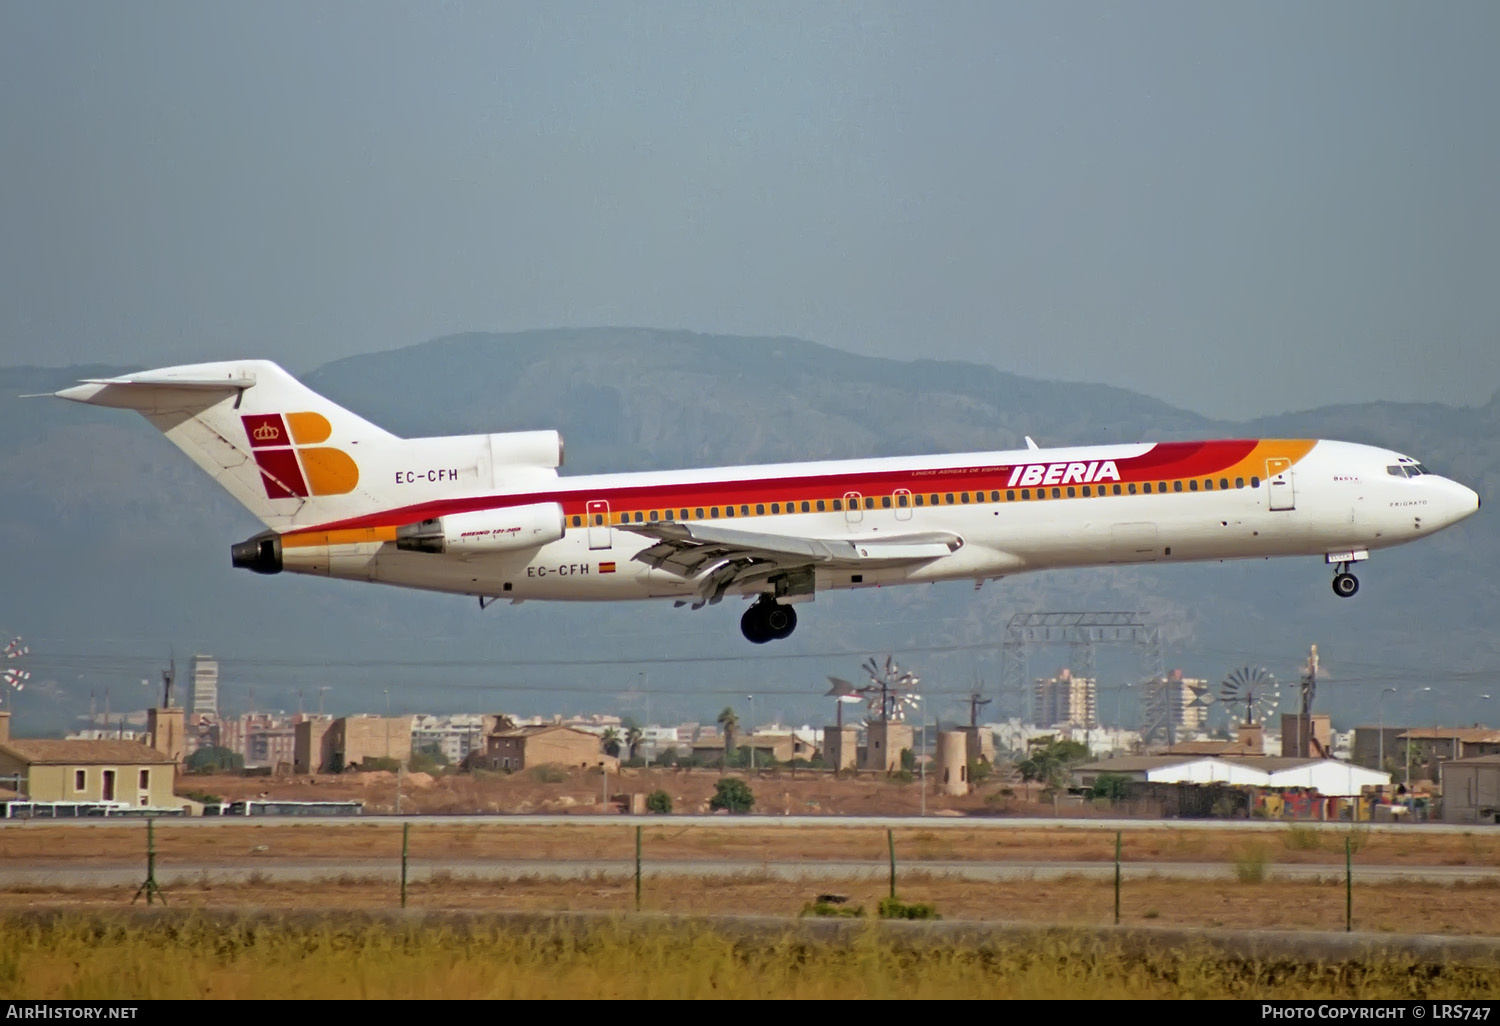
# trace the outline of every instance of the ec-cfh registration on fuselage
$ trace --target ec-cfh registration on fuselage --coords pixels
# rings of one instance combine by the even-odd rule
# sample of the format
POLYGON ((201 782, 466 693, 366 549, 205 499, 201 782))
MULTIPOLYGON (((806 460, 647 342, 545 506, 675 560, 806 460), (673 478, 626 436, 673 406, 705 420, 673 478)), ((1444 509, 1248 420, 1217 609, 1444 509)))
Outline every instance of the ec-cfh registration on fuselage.
POLYGON ((74 401, 137 410, 258 517, 269 530, 231 548, 233 565, 261 573, 295 572, 479 596, 481 601, 670 599, 698 608, 732 594, 755 598, 741 619, 744 635, 757 644, 789 635, 796 625, 795 606, 821 591, 951 580, 982 580, 1052 568, 1282 556, 1320 556, 1335 567, 1334 592, 1349 598, 1359 586, 1349 567, 1378 549, 1413 541, 1462 520, 1480 508, 1477 493, 1398 452, 1336 440, 1264 439, 1153 443, 561 477, 562 439, 552 430, 402 440, 323 398, 268 361, 233 361, 173 367, 87 382, 55 394, 74 401))

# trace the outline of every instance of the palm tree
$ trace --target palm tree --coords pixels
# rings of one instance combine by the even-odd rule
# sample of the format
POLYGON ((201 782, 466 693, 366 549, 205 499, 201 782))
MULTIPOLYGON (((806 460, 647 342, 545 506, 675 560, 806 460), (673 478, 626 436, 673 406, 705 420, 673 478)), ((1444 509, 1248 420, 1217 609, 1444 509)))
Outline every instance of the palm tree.
POLYGON ((717 717, 716 721, 720 726, 723 732, 725 741, 724 756, 724 765, 729 765, 732 756, 738 749, 739 720, 732 708, 726 706, 717 717))
POLYGON ((618 757, 621 746, 621 739, 619 730, 613 727, 608 727, 602 735, 602 743, 605 753, 613 757, 618 757))
POLYGON ((637 757, 638 749, 644 738, 644 733, 641 727, 635 724, 630 724, 627 728, 625 734, 625 741, 629 755, 629 759, 633 761, 637 757))

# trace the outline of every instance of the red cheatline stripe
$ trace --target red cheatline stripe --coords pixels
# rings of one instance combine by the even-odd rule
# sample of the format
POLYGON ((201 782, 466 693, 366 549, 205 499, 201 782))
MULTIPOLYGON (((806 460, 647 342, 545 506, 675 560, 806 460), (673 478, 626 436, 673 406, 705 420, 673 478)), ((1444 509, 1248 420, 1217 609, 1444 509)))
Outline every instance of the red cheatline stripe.
MULTIPOLYGON (((982 490, 1004 492, 1013 467, 1027 463, 918 470, 866 472, 791 477, 615 487, 606 494, 611 511, 689 508, 763 503, 812 501, 845 496, 848 492, 877 496, 892 494, 899 488, 926 494, 982 490)), ((585 514, 585 504, 600 500, 598 488, 563 488, 548 492, 474 496, 430 501, 312 527, 305 530, 329 530, 400 525, 440 516, 548 502, 560 502, 568 516, 585 514)), ((1258 443, 1255 439, 1203 442, 1158 443, 1142 455, 1115 460, 1121 483, 1210 476, 1241 461, 1258 443)), ((1041 466, 1065 461, 1037 461, 1041 466)))

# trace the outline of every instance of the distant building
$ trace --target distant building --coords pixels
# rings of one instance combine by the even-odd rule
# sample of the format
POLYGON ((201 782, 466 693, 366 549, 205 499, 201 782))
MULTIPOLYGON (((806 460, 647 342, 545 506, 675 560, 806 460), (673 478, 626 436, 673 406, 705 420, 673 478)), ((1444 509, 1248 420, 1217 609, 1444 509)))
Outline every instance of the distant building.
POLYGON ((116 802, 142 807, 165 808, 181 806, 174 793, 176 763, 166 755, 138 742, 114 740, 65 740, 17 739, 0 742, 0 778, 21 778, 22 784, 17 790, 32 802, 116 802))
POLYGON ((199 654, 194 656, 192 667, 192 699, 191 712, 216 717, 218 713, 218 699, 219 669, 217 661, 208 656, 199 654))
POLYGON ((1038 725, 1051 726, 1064 724, 1086 726, 1097 724, 1097 689, 1095 680, 1072 676, 1071 670, 1065 668, 1055 677, 1035 680, 1033 691, 1033 719, 1038 725))
POLYGON ((414 751, 435 749, 452 765, 461 764, 472 752, 484 750, 486 733, 493 729, 496 718, 475 714, 455 714, 446 716, 421 715, 414 717, 412 732, 412 747, 414 751))
POLYGON ((325 771, 339 773, 363 765, 370 759, 391 759, 401 763, 407 762, 411 756, 412 716, 382 717, 372 716, 339 717, 332 721, 324 741, 328 751, 328 764, 325 771))
POLYGON ((1409 759, 1413 774, 1424 772, 1431 781, 1439 781, 1441 765, 1446 762, 1485 755, 1500 754, 1500 730, 1484 727, 1440 727, 1431 728, 1410 728, 1398 735, 1399 755, 1403 764, 1409 759), (1411 742, 1411 751, 1406 749, 1407 742, 1411 742))
POLYGON ((307 774, 331 772, 333 753, 329 739, 333 722, 332 716, 312 715, 305 717, 293 727, 294 738, 292 763, 294 773, 307 774))
POLYGON ((1451 823, 1500 823, 1500 755, 1492 754, 1453 760, 1443 763, 1440 768, 1442 799, 1442 820, 1451 823))
POLYGON ((543 765, 583 768, 602 766, 612 770, 618 768, 618 759, 604 754, 598 736, 590 732, 558 724, 497 729, 488 735, 484 752, 472 754, 467 764, 472 767, 513 771, 543 765))

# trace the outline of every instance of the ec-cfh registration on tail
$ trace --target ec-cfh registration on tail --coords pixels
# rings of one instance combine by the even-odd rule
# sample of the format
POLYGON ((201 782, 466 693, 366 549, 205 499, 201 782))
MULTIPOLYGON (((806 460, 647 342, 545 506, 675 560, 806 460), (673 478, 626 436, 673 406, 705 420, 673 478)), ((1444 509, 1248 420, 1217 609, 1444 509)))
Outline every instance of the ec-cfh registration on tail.
POLYGON ((953 580, 983 580, 1050 568, 1318 555, 1335 567, 1334 593, 1350 598, 1359 587, 1349 568, 1375 550, 1415 540, 1462 520, 1480 508, 1477 493, 1397 452, 1349 442, 1299 439, 1247 439, 1134 444, 562 477, 563 440, 552 430, 402 440, 323 398, 268 361, 235 361, 172 367, 83 383, 55 394, 74 401, 137 410, 257 516, 268 530, 231 548, 233 566, 268 574, 287 571, 478 596, 480 601, 669 599, 698 608, 733 594, 751 599, 740 626, 757 644, 789 635, 797 623, 795 606, 826 590, 953 580))

